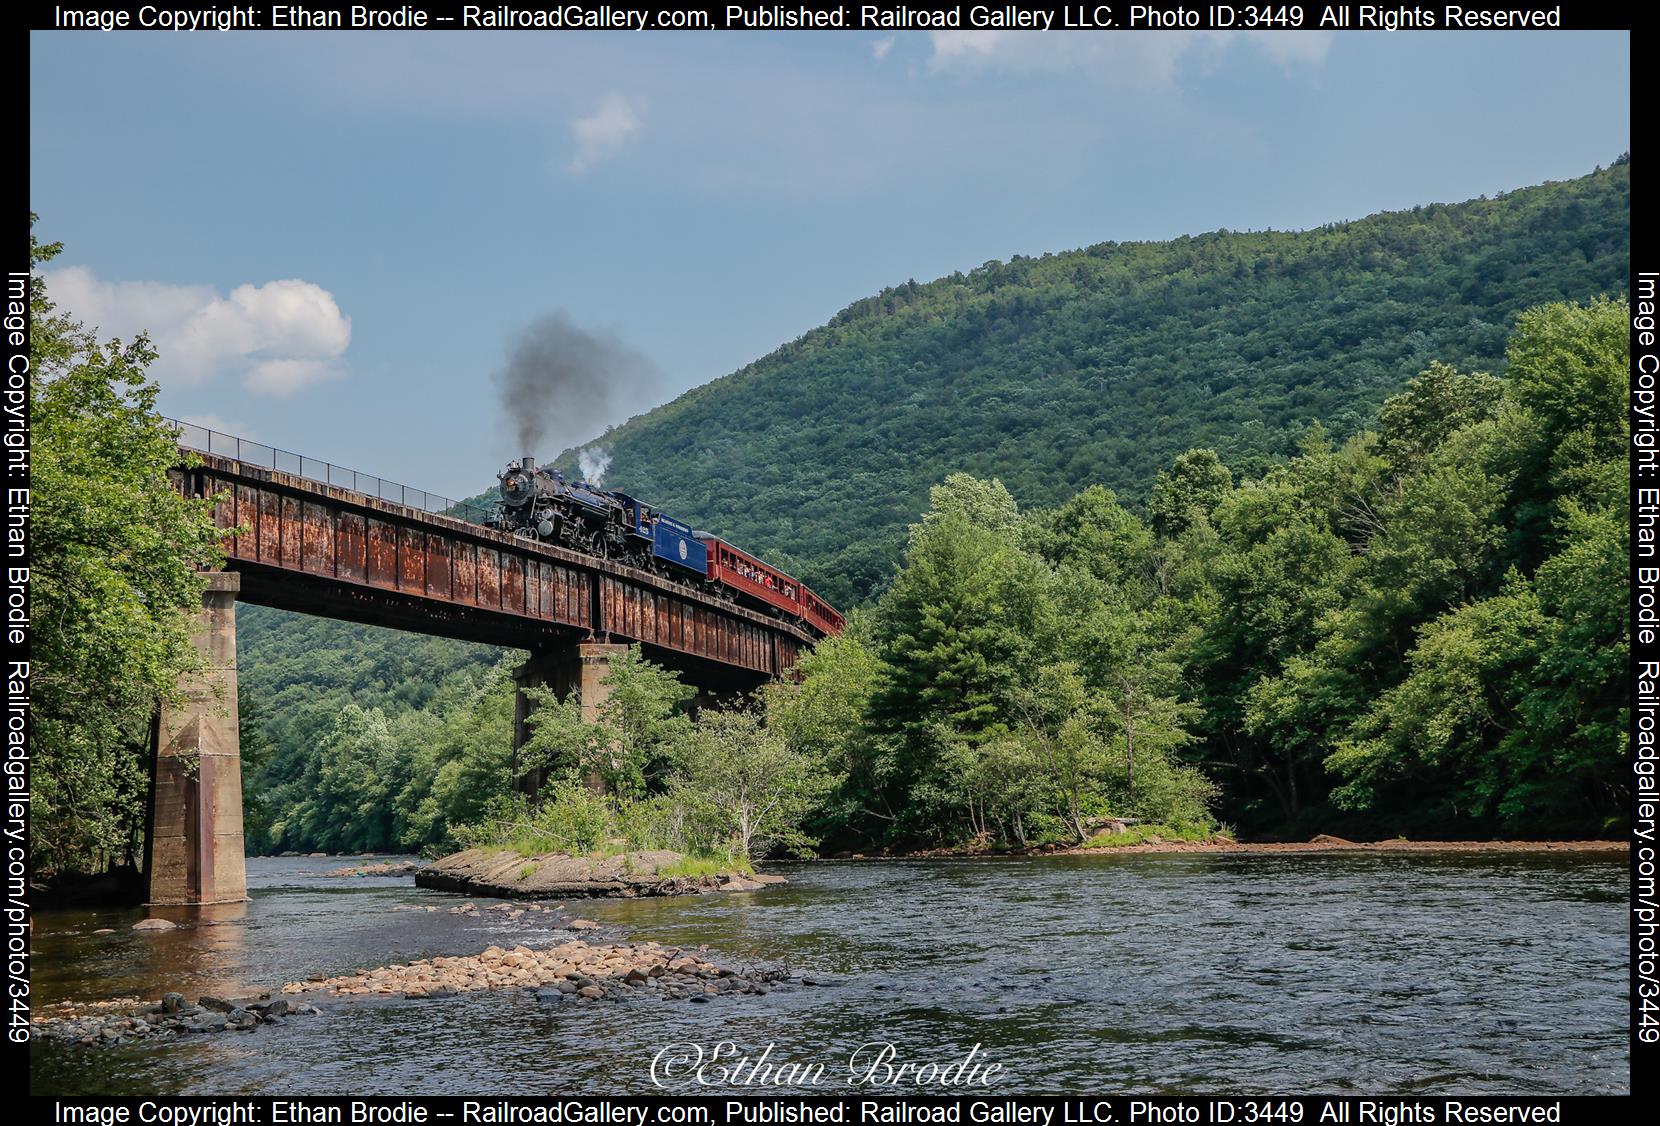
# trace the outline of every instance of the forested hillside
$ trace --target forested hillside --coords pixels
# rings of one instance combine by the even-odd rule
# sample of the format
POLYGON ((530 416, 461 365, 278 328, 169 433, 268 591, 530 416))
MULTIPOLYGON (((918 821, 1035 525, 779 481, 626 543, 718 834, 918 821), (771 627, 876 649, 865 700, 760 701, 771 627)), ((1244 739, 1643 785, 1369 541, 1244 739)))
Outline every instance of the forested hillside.
MULTIPOLYGON (((955 472, 1000 481, 1021 510, 1036 512, 1103 485, 1162 542, 1181 539, 1191 497, 1259 482, 1237 493, 1238 555, 1225 551, 1188 615, 1217 615, 1202 639, 1158 668, 1198 692, 1163 689, 1193 712, 1169 721, 1196 740, 1187 751, 1222 787, 1219 815, 1251 828, 1324 818, 1328 743, 1309 734, 1334 724, 1312 701, 1350 642, 1375 663, 1381 652, 1312 617, 1357 596, 1327 586, 1344 579, 1355 545, 1379 534, 1332 496, 1311 503, 1324 561, 1309 577, 1287 570, 1284 600, 1260 585, 1245 545, 1276 520, 1239 506, 1311 467, 1359 454, 1346 440, 1378 425, 1382 403, 1424 370, 1506 373, 1506 342, 1526 308, 1624 291, 1629 268, 1629 161, 1591 175, 1464 204, 1428 206, 1301 233, 1215 233, 1161 243, 1115 244, 997 264, 868 297, 775 353, 610 432, 611 483, 790 567, 842 607, 869 603, 888 586, 931 489, 955 472), (1261 608, 1308 601, 1292 591, 1331 594, 1290 624, 1251 619, 1261 608), (1213 464, 1180 457, 1197 446, 1217 451, 1213 464)), ((341 848, 413 842, 472 799, 395 748, 413 739, 465 772, 481 768, 490 751, 474 737, 500 688, 497 651, 244 607, 240 623, 252 848, 273 823, 309 824, 287 838, 341 848), (382 747, 403 766, 387 772, 386 791, 350 799, 400 817, 393 837, 331 838, 327 810, 309 797, 342 780, 367 747, 382 747)), ((1345 751, 1352 807, 1372 809, 1399 799, 1369 773, 1410 717, 1383 717, 1383 705, 1406 707, 1409 680, 1353 726, 1345 751)), ((1494 593, 1508 565, 1532 576, 1551 534, 1546 518, 1518 508, 1508 534, 1535 552, 1484 557, 1479 584, 1455 593, 1494 593)), ((1432 600, 1389 621, 1388 663, 1398 671, 1419 626, 1458 601, 1432 600)), ((1386 435, 1429 423, 1383 419, 1386 435)), ((1449 798, 1438 795, 1426 819, 1440 823, 1449 798)), ((1365 692, 1395 686, 1391 677, 1375 677, 1365 692)), ((1489 828, 1518 813, 1487 814, 1489 828)))
MULTIPOLYGON (((239 688, 249 849, 260 852, 268 843, 272 822, 290 824, 305 817, 306 808, 330 767, 323 749, 346 707, 355 704, 395 722, 470 696, 483 685, 502 652, 493 648, 243 605, 238 610, 239 688)), ((360 848, 381 842, 330 838, 328 848, 360 848)))
POLYGON ((609 433, 611 483, 790 566, 838 605, 858 604, 888 581, 906 527, 925 507, 928 488, 953 471, 1002 479, 1021 504, 1055 505, 1089 483, 1109 486, 1134 507, 1144 501, 1156 473, 1188 447, 1213 445, 1236 472, 1254 473, 1293 451, 1297 435, 1316 418, 1339 440, 1367 425, 1382 400, 1432 360, 1501 373, 1505 339, 1521 309, 1624 290, 1629 264, 1629 163, 1584 177, 1461 204, 1425 206, 1303 232, 1216 232, 1159 243, 1102 243, 1082 250, 992 263, 925 284, 910 282, 854 303, 822 326, 730 376, 701 387, 609 433))
MULTIPOLYGON (((1375 424, 1338 445, 1315 423, 1291 459, 1241 479, 1210 449, 1187 450, 1156 476, 1144 519, 1125 509, 1110 490, 1092 485, 1057 507, 1022 510, 1001 482, 952 473, 930 491, 930 509, 909 528, 901 566, 881 597, 746 711, 683 714, 691 689, 641 658, 616 663, 598 731, 575 701, 541 695, 520 760, 550 771, 553 795, 530 806, 509 795, 510 657, 488 670, 412 671, 380 708, 349 703, 339 687, 311 686, 296 709, 313 731, 261 769, 255 847, 414 848, 468 841, 546 852, 551 841, 628 839, 634 847, 688 850, 716 864, 824 842, 839 845, 1027 847, 1034 843, 1132 843, 1143 835, 1209 838, 1222 819, 1253 835, 1601 835, 1622 830, 1630 795, 1624 741, 1628 718, 1628 304, 1602 300, 1527 310, 1509 340, 1505 379, 1433 362, 1381 405, 1375 424), (732 812, 748 799, 777 815, 765 826, 732 812), (1137 825, 1096 840, 1093 829, 1124 817, 1137 825), (602 799, 583 780, 604 779, 602 799)), ((401 671, 382 648, 330 673, 358 685, 401 671)))

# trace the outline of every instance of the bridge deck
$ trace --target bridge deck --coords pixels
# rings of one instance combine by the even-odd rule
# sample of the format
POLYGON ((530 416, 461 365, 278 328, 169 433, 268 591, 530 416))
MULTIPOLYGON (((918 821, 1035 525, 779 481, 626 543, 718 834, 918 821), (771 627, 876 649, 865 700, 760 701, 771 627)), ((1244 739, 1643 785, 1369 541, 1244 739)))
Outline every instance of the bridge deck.
POLYGON ((793 665, 798 653, 816 640, 811 630, 722 600, 712 593, 636 569, 272 469, 202 452, 199 467, 178 471, 177 484, 191 496, 221 496, 215 517, 221 527, 243 529, 228 540, 228 568, 241 573, 243 601, 448 637, 535 650, 579 640, 639 641, 654 656, 723 680, 775 677, 793 665))

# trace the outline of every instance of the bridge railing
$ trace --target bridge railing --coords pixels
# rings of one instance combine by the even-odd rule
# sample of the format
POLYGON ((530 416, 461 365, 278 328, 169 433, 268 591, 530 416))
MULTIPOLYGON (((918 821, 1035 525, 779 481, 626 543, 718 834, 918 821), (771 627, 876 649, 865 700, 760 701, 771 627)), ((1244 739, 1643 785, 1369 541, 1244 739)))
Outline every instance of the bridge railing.
POLYGON ((257 442, 222 433, 197 424, 164 417, 163 421, 174 431, 180 447, 209 453, 362 493, 405 506, 482 524, 490 513, 487 508, 457 500, 257 442))

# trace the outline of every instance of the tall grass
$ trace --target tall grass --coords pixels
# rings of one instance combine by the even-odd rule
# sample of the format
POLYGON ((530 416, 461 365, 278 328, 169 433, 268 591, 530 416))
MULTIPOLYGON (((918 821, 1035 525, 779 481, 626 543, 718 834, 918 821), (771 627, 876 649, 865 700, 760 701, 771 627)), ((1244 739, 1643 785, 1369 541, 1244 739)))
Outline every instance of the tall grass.
POLYGON ((507 850, 528 857, 556 854, 576 856, 609 857, 637 851, 664 850, 682 854, 683 859, 663 866, 655 875, 696 877, 754 870, 733 841, 709 839, 677 806, 663 798, 620 799, 602 794, 572 780, 548 784, 533 804, 520 794, 494 802, 479 821, 456 828, 452 835, 458 847, 507 850))

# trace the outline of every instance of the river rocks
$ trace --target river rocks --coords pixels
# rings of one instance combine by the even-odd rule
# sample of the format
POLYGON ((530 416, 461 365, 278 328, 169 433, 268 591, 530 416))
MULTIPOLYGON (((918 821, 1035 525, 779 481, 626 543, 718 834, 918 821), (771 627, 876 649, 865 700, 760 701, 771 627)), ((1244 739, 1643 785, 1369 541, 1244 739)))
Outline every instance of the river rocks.
POLYGON ((177 924, 169 920, 158 918, 147 918, 133 925, 132 929, 136 931, 167 931, 175 928, 177 924))
POLYGON ((350 866, 332 870, 325 874, 331 877, 348 877, 389 876, 393 877, 411 875, 423 866, 418 862, 405 860, 360 866, 350 866))
MULTIPOLYGON (((541 898, 565 896, 600 897, 630 897, 700 893, 719 890, 756 890, 762 883, 737 874, 694 876, 663 875, 683 865, 685 856, 667 850, 642 850, 607 856, 573 856, 556 853, 527 857, 508 849, 471 849, 439 859, 414 873, 417 887, 510 899, 541 898), (733 879, 746 881, 754 886, 728 887, 733 879)), ((766 883, 782 882, 775 876, 766 883)))
POLYGON ((443 994, 517 988, 531 991, 542 1001, 549 992, 584 1001, 653 996, 679 998, 704 992, 711 987, 718 992, 752 992, 788 976, 781 970, 752 970, 741 973, 661 944, 597 944, 575 939, 537 951, 521 945, 508 949, 493 945, 478 955, 439 957, 374 969, 315 982, 292 982, 282 987, 286 995, 303 993, 321 987, 349 1000, 372 996, 432 997, 443 994))
POLYGON ((102 935, 115 933, 114 928, 100 928, 92 931, 91 933, 95 935, 102 935))
POLYGON ((88 1003, 63 1002, 36 1013, 31 1019, 31 1032, 39 1037, 88 1045, 119 1046, 136 1042, 165 1041, 181 1035, 250 1031, 262 1024, 282 1024, 289 1013, 317 1015, 322 1010, 310 1005, 293 1005, 285 998, 265 1003, 255 1001, 231 1005, 228 1011, 219 1011, 187 1003, 182 993, 168 992, 159 1003, 147 1003, 134 998, 88 1003))
POLYGON ((166 992, 157 1003, 128 998, 92 1003, 65 1002, 36 1013, 31 1022, 34 1034, 48 1039, 113 1046, 199 1034, 254 1031, 261 1025, 282 1025, 290 1015, 317 1015, 321 1010, 295 996, 322 989, 349 1003, 374 997, 431 1001, 465 992, 516 989, 532 992, 539 1004, 557 1006, 573 1003, 684 1000, 701 1003, 730 994, 762 994, 790 975, 780 969, 732 969, 704 959, 705 946, 694 951, 652 943, 597 943, 575 938, 543 949, 493 946, 472 956, 441 956, 344 975, 286 983, 276 998, 267 992, 238 1000, 205 994, 193 1005, 179 992, 166 992))
POLYGON ((446 987, 423 984, 418 984, 403 992, 402 996, 406 999, 423 1000, 441 999, 456 996, 455 991, 446 987))

